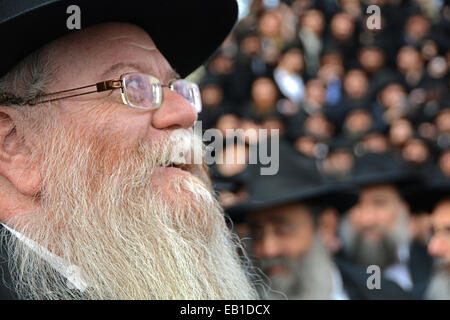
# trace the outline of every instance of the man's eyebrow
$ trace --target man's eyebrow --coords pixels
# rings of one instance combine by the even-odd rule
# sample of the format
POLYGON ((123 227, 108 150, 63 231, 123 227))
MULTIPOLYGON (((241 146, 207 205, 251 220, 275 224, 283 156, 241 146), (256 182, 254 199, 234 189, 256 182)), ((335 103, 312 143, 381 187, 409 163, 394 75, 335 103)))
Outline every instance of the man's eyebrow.
POLYGON ((285 217, 281 216, 271 216, 269 219, 270 223, 277 224, 285 223, 288 220, 285 217))
MULTIPOLYGON (((121 62, 113 65, 106 70, 102 75, 102 77, 106 77, 107 75, 111 75, 120 71, 128 70, 132 69, 136 71, 141 73, 148 74, 148 70, 145 69, 142 65, 135 63, 125 63, 121 62)), ((170 80, 180 79, 181 77, 175 70, 171 69, 170 69, 167 76, 167 80, 172 81, 170 80)))
POLYGON ((181 77, 175 70, 171 69, 170 72, 170 80, 174 80, 181 79, 181 77))
POLYGON ((123 71, 127 69, 133 69, 139 72, 146 73, 146 72, 142 66, 136 63, 125 63, 121 62, 113 65, 106 70, 105 71, 102 75, 102 77, 116 73, 118 73, 118 71, 123 71))
POLYGON ((441 228, 438 228, 438 229, 432 226, 431 228, 431 232, 432 234, 436 234, 438 232, 450 232, 450 225, 447 225, 441 228))

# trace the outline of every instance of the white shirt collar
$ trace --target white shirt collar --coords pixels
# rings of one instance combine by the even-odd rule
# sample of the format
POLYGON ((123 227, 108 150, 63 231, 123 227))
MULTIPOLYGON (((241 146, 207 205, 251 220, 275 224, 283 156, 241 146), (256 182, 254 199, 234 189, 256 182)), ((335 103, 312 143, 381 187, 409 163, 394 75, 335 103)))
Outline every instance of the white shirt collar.
POLYGON ((283 68, 277 67, 274 71, 274 76, 275 80, 283 94, 295 102, 299 103, 303 101, 304 95, 304 85, 302 77, 298 74, 292 74, 288 72, 283 68))
POLYGON ((34 241, 28 238, 16 231, 1 223, 3 226, 5 228, 26 245, 48 263, 52 267, 59 273, 67 279, 67 284, 70 289, 77 289, 83 292, 88 286, 84 280, 81 273, 81 269, 77 266, 69 263, 60 257, 55 255, 34 241))
POLYGON ((398 252, 399 262, 385 269, 383 273, 386 278, 396 283, 406 291, 410 291, 413 287, 413 283, 411 275, 407 264, 409 260, 410 255, 410 251, 409 244, 405 243, 404 245, 399 246, 397 252, 398 252))
POLYGON ((350 299, 346 292, 345 291, 342 278, 340 273, 337 268, 333 265, 332 271, 332 275, 333 291, 330 297, 330 300, 348 300, 350 299))

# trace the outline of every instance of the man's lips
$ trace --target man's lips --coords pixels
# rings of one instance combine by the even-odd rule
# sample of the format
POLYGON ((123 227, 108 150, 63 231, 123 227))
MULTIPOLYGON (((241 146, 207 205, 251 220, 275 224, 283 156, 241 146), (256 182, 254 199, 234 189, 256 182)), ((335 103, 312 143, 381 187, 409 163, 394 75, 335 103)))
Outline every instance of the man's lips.
POLYGON ((161 166, 157 167, 158 171, 164 172, 166 173, 179 175, 183 175, 187 176, 188 175, 192 175, 198 177, 197 171, 195 166, 196 165, 171 163, 171 164, 165 166, 161 166))
POLYGON ((208 178, 208 174, 201 165, 191 164, 186 164, 172 163, 168 165, 161 166, 155 167, 154 174, 156 176, 162 176, 167 178, 171 176, 182 176, 187 177, 191 176, 195 177, 205 185, 205 187, 211 188, 212 187, 210 183, 208 178))
POLYGON ((192 172, 188 169, 190 169, 188 165, 182 164, 171 164, 167 166, 162 166, 158 167, 159 169, 167 172, 171 172, 181 174, 192 174, 192 172))
POLYGON ((184 164, 177 164, 173 163, 165 167, 168 168, 174 168, 185 171, 189 171, 188 169, 188 165, 184 164))
POLYGON ((286 274, 290 272, 289 268, 287 266, 279 265, 275 265, 277 266, 273 266, 267 269, 267 273, 272 276, 274 276, 286 274))

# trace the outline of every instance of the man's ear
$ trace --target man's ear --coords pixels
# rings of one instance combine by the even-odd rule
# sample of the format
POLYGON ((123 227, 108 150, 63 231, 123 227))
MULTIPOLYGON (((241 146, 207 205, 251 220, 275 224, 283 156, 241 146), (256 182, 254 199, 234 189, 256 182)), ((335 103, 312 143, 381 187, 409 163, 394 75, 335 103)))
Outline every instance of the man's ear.
POLYGON ((329 207, 322 211, 322 212, 318 218, 317 225, 318 230, 326 247, 332 252, 337 252, 341 246, 341 244, 337 234, 339 223, 339 214, 337 210, 333 207, 329 207))
POLYGON ((11 108, 0 106, 0 176, 6 179, 20 194, 31 197, 36 195, 40 189, 41 179, 38 168, 31 162, 31 151, 27 145, 24 133, 19 131, 17 124, 18 118, 17 111, 11 108))
POLYGON ((403 200, 402 203, 404 211, 408 214, 409 217, 411 214, 411 207, 408 202, 407 202, 403 200))

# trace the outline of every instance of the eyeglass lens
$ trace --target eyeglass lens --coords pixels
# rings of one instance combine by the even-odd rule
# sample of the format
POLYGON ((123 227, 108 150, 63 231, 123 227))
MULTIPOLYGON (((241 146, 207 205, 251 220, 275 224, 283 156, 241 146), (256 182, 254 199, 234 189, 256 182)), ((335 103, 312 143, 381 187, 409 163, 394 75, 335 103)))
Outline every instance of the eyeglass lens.
MULTIPOLYGON (((159 80, 153 76, 142 74, 130 74, 124 76, 122 80, 125 89, 124 92, 124 102, 133 107, 144 109, 153 109, 159 107, 162 101, 162 88, 159 80)), ((177 80, 170 84, 170 89, 185 98, 192 106, 197 113, 201 111, 202 107, 200 91, 198 87, 195 83, 185 80, 177 80)))
POLYGON ((122 81, 125 89, 124 91, 126 103, 133 107, 145 109, 151 109, 159 107, 161 103, 162 99, 162 89, 160 83, 158 79, 152 76, 141 74, 128 74, 130 75, 125 75, 122 81))

